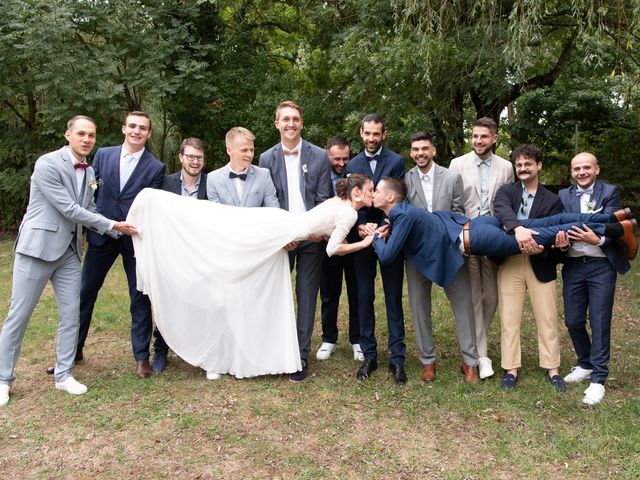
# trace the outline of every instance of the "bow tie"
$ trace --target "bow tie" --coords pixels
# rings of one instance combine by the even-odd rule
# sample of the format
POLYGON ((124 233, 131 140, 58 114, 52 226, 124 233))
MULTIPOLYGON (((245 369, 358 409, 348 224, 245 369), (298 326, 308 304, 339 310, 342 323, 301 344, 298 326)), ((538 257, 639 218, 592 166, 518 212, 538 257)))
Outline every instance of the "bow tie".
POLYGON ((76 163, 73 165, 74 169, 85 169, 89 167, 90 166, 86 163, 82 162, 83 163, 76 163))
POLYGON ((366 156, 367 161, 371 162, 372 161, 378 161, 380 159, 380 155, 376 154, 377 155, 370 156, 366 156))
POLYGON ((592 186, 588 188, 583 190, 577 189, 576 195, 579 197, 583 195, 584 194, 592 195, 593 193, 593 188, 592 186))
POLYGON ((299 154, 299 150, 297 149, 292 150, 288 150, 284 149, 284 155, 287 156, 296 156, 299 154))
POLYGON ((234 172, 230 172, 229 174, 229 178, 231 179, 238 178, 243 181, 245 181, 247 177, 247 175, 246 173, 242 173, 238 174, 234 172))

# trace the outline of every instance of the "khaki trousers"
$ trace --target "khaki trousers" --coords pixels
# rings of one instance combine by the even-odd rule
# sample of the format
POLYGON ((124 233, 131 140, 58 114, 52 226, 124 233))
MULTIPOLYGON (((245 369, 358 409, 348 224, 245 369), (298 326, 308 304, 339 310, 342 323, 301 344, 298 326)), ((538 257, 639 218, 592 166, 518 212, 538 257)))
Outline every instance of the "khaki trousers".
POLYGON ((532 269, 529 256, 518 255, 507 258, 499 267, 498 274, 499 307, 501 323, 501 367, 506 370, 521 368, 521 353, 520 334, 524 295, 528 291, 536 323, 538 335, 539 363, 541 368, 548 369, 558 368, 560 364, 560 350, 557 320, 557 303, 556 282, 552 281, 544 283, 537 279, 532 269))

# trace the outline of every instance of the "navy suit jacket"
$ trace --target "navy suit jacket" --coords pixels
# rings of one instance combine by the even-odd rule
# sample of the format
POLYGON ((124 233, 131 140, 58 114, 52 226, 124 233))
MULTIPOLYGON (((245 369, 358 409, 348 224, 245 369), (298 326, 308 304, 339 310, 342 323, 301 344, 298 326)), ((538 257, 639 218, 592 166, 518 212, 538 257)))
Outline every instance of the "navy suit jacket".
MULTIPOLYGON (((124 221, 134 199, 141 190, 148 187, 155 188, 160 188, 164 177, 165 165, 145 150, 122 191, 120 191, 120 157, 122 145, 97 149, 92 166, 100 185, 96 192, 95 200, 97 212, 116 221, 124 221)), ((107 241, 107 237, 89 230, 87 238, 88 242, 99 247, 107 241)), ((124 236, 120 237, 124 242, 133 253, 133 245, 130 236, 124 236)))
MULTIPOLYGON (((380 153, 380 157, 377 161, 375 173, 371 171, 370 163, 366 156, 364 150, 346 164, 346 174, 355 173, 359 173, 367 175, 373 179, 374 186, 376 186, 382 177, 391 177, 403 180, 405 173, 405 162, 402 156, 384 147, 383 147, 380 153)), ((373 207, 360 209, 357 224, 362 224, 370 222, 382 225, 385 215, 381 210, 373 207)))
POLYGON ((459 236, 464 224, 470 219, 462 215, 451 212, 437 212, 429 213, 404 201, 391 209, 389 216, 392 231, 386 242, 376 236, 374 246, 380 261, 383 265, 392 262, 402 250, 408 259, 425 277, 441 286, 446 288, 452 284, 458 271, 464 264, 463 256, 459 248, 459 236))
MULTIPOLYGON (((305 207, 309 210, 326 200, 334 196, 330 173, 331 169, 328 159, 327 151, 302 139, 299 167, 300 188, 305 207)), ((289 205, 287 177, 284 156, 281 142, 260 155, 259 166, 269 169, 281 209, 289 210, 289 205)))
MULTIPOLYGON (((605 183, 597 180, 594 184, 594 190, 589 201, 595 202, 594 212, 606 214, 611 214, 620 209, 623 208, 619 191, 617 186, 605 183)), ((607 258, 618 273, 623 274, 627 272, 631 267, 626 255, 623 245, 616 240, 607 237, 602 247, 602 249, 607 258)), ((560 190, 559 195, 565 211, 569 212, 580 213, 580 200, 577 194, 577 187, 574 185, 568 188, 560 190)))
MULTIPOLYGON (((521 180, 516 182, 502 185, 496 193, 494 200, 494 214, 503 225, 507 232, 511 232, 518 226, 522 225, 521 221, 517 219, 517 213, 521 205, 523 189, 521 180)), ((530 256, 532 269, 537 279, 542 282, 547 282, 555 280, 557 276, 556 266, 563 256, 562 252, 558 249, 545 249, 541 254, 530 256)), ((558 196, 541 185, 539 185, 529 212, 529 218, 537 218, 546 217, 563 211, 562 203, 558 196)))
MULTIPOLYGON (((173 174, 165 176, 162 183, 161 188, 166 191, 180 195, 182 195, 182 186, 180 177, 181 171, 179 171, 173 174)), ((203 200, 207 200, 207 173, 201 172, 200 180, 198 188, 197 199, 203 200)))

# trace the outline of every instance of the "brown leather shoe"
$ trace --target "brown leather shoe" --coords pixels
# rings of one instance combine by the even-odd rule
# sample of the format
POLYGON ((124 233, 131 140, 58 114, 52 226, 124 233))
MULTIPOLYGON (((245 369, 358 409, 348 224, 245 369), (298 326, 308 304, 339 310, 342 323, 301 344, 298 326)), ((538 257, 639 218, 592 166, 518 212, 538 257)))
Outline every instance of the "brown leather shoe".
POLYGON ((152 370, 148 359, 143 359, 145 360, 139 360, 135 363, 137 364, 136 369, 136 375, 140 378, 146 378, 150 376, 152 374, 152 370))
POLYGON ((636 256, 638 251, 638 243, 637 239, 638 233, 638 225, 635 219, 629 220, 624 220, 619 223, 623 228, 623 236, 619 239, 624 246, 629 260, 633 260, 636 256))
POLYGON ((461 371, 463 374, 465 383, 469 383, 476 384, 479 382, 478 371, 477 367, 471 367, 465 364, 466 363, 461 363, 461 371))
POLYGON ((421 377, 422 380, 427 383, 432 382, 436 379, 436 368, 435 363, 431 364, 426 364, 422 366, 421 377))
POLYGON ((614 212, 613 215, 617 222, 620 222, 627 219, 631 219, 635 217, 634 216, 630 208, 624 208, 614 212))

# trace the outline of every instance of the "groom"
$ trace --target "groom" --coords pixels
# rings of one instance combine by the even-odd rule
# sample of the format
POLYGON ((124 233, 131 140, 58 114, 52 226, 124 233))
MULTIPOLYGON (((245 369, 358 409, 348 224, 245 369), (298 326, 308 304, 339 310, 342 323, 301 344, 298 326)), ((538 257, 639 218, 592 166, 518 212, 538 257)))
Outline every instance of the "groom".
POLYGON ((83 225, 101 234, 114 229, 128 235, 135 233, 135 228, 125 222, 114 222, 94 212, 93 191, 97 185, 93 170, 84 160, 95 144, 96 124, 90 117, 78 115, 68 121, 65 137, 69 145, 40 157, 36 162, 31 180, 29 203, 21 224, 14 248, 15 254, 11 305, 0 335, 0 407, 8 404, 10 387, 16 377, 14 371, 28 322, 47 282, 51 281, 56 296, 60 316, 57 337, 57 360, 55 372, 55 388, 77 396, 87 391, 86 386, 76 381, 72 374, 78 333, 81 239, 83 225))

